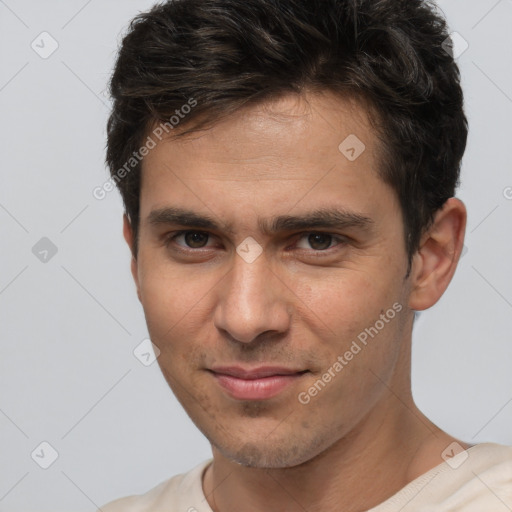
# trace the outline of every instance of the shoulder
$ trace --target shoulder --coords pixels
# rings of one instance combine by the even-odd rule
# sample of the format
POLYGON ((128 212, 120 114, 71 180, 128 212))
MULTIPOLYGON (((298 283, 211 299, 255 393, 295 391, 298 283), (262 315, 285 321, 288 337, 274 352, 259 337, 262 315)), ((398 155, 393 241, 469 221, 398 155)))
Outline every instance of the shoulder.
POLYGON ((511 510, 512 502, 512 446, 501 445, 494 443, 483 443, 474 446, 464 452, 458 454, 452 461, 443 473, 445 484, 450 491, 443 503, 447 510, 464 511, 492 510, 497 512, 501 510, 511 510))
POLYGON ((446 461, 425 488, 426 494, 431 496, 432 503, 438 503, 441 511, 468 512, 490 510, 494 512, 511 510, 503 504, 512 505, 512 446, 501 445, 494 443, 481 443, 459 453, 446 461))
POLYGON ((470 449, 466 451, 466 457, 462 453, 461 467, 467 463, 466 473, 471 475, 476 478, 480 477, 485 478, 485 476, 490 477, 493 482, 497 483, 501 482, 509 486, 509 491, 512 491, 512 446, 503 445, 494 443, 483 443, 474 446, 470 449))
POLYGON ((167 511, 171 509, 179 509, 185 512, 190 509, 200 511, 202 510, 209 511, 209 507, 205 509, 205 498, 202 489, 202 476, 204 471, 211 462, 211 458, 198 465, 188 472, 174 476, 162 482, 143 494, 129 496, 117 499, 106 504, 99 508, 97 512, 160 512, 167 511))
POLYGON ((491 472, 496 474, 496 476, 512 482, 512 446, 503 445, 495 443, 482 443, 473 446, 457 455, 458 459, 454 458, 449 466, 453 470, 467 466, 463 473, 470 475, 477 476, 481 473, 491 472))
POLYGON ((512 508, 512 447, 493 443, 481 443, 460 451, 453 456, 449 453, 445 453, 443 462, 417 478, 383 503, 371 509, 371 512, 424 512, 428 511, 445 512, 480 512, 484 511, 501 512, 510 512, 512 508))

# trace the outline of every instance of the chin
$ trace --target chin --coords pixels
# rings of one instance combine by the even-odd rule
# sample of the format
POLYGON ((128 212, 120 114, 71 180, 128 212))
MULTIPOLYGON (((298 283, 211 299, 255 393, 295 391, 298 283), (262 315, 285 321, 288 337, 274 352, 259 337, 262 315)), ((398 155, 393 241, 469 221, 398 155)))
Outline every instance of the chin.
POLYGON ((263 440, 259 443, 254 441, 244 444, 237 450, 216 445, 217 450, 221 453, 223 457, 245 467, 261 469, 281 469, 294 467, 305 463, 316 457, 322 451, 312 442, 308 450, 303 442, 296 444, 280 442, 278 447, 274 443, 265 445, 263 440))

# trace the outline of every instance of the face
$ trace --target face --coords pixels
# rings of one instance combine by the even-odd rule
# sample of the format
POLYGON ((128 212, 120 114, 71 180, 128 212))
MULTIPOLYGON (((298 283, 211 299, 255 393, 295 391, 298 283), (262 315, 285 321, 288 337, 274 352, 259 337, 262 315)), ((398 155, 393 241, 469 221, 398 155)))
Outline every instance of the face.
POLYGON ((385 383, 402 371, 399 356, 410 335, 409 287, 405 277, 407 265, 401 212, 394 191, 378 178, 379 146, 361 105, 329 94, 310 94, 301 96, 290 95, 270 103, 246 109, 220 122, 213 128, 178 139, 164 139, 144 158, 140 202, 139 252, 132 268, 152 340, 161 352, 158 361, 165 378, 192 420, 221 454, 244 465, 259 467, 290 467, 311 459, 350 433, 362 418, 383 399, 385 383))

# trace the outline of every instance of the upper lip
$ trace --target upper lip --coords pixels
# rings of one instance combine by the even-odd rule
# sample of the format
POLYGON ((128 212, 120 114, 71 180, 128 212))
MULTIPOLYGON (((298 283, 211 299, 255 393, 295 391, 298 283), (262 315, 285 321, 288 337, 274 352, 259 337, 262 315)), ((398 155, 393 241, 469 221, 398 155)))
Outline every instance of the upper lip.
POLYGON ((227 367, 214 367, 209 370, 215 373, 226 375, 242 379, 250 380, 273 376, 283 376, 303 373, 307 370, 293 369, 282 367, 277 367, 265 366, 249 369, 244 368, 237 366, 231 366, 227 367))

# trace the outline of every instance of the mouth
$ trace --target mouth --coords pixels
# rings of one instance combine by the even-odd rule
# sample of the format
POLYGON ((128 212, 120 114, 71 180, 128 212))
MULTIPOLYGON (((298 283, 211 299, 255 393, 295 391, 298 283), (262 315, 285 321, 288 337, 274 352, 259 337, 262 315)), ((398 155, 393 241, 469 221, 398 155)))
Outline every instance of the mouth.
POLYGON ((209 370, 217 383, 229 396, 238 400, 266 400, 276 396, 295 383, 305 374, 310 372, 307 370, 302 370, 279 367, 267 367, 248 369, 237 367, 217 367, 209 370))

